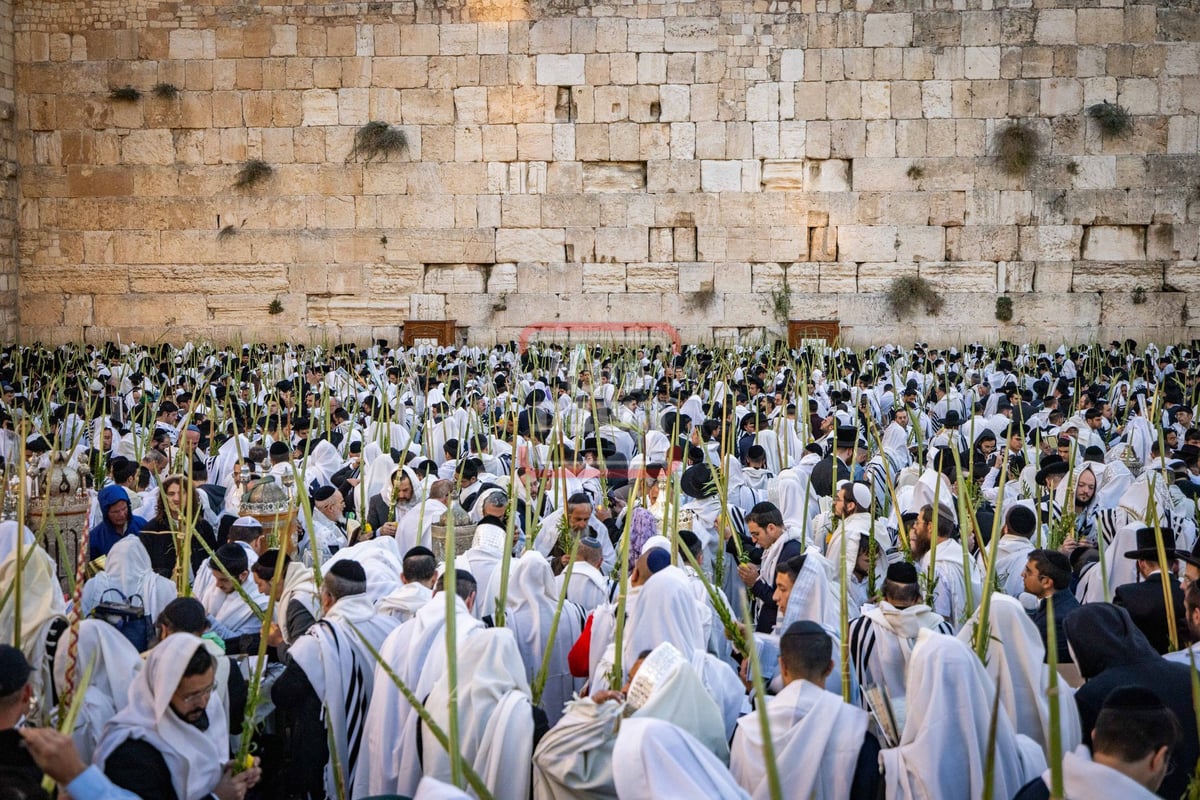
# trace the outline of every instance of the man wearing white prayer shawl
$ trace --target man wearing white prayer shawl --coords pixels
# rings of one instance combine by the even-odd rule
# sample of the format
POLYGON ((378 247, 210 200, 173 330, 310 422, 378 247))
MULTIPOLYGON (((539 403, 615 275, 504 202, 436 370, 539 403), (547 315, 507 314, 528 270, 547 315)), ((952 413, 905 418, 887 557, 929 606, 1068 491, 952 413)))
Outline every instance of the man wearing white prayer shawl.
POLYGON ((337 797, 337 785, 354 786, 365 729, 364 724, 373 681, 372 658, 363 638, 377 649, 397 624, 395 619, 376 614, 366 592, 368 576, 360 564, 350 559, 336 562, 324 579, 321 588, 322 619, 289 647, 289 665, 272 687, 272 699, 282 718, 285 756, 281 771, 287 797, 337 797), (329 743, 337 750, 330 754, 329 743))
POLYGON ((534 800, 586 800, 615 797, 613 750, 617 732, 624 718, 653 718, 670 722, 689 732, 722 764, 728 761, 729 751, 721 712, 709 696, 696 672, 681 653, 668 643, 663 643, 631 665, 630 678, 622 692, 604 690, 568 704, 562 720, 542 738, 534 752, 534 800))
POLYGON ((279 550, 269 550, 258 559, 251 569, 257 587, 264 596, 275 597, 274 616, 269 629, 268 644, 279 649, 280 661, 287 648, 306 632, 315 622, 320 613, 320 602, 311 568, 284 555, 285 562, 279 583, 273 586, 279 550))
POLYGON ((1035 548, 1031 538, 1037 526, 1037 519, 1034 510, 1024 503, 1018 503, 1011 506, 1006 513, 1001 537, 997 543, 997 549, 995 573, 1000 586, 1006 595, 1017 598, 1024 590, 1024 581, 1023 574, 1029 555, 1035 548))
MULTIPOLYGON (((524 664, 512 630, 502 628, 482 630, 467 638, 457 653, 459 663, 457 688, 460 719, 458 728, 460 752, 464 761, 472 766, 497 800, 528 800, 530 789, 530 764, 533 748, 534 716, 524 664)), ((448 753, 427 730, 422 733, 422 768, 425 776, 450 781, 451 769, 448 753)), ((444 674, 435 684, 424 704, 443 731, 449 729, 449 681, 444 674)))
POLYGON ((481 506, 484 512, 474 534, 471 547, 459 555, 456 562, 460 568, 465 568, 476 578, 482 593, 475 605, 474 613, 481 619, 493 617, 495 610, 495 602, 499 589, 499 577, 507 535, 505 521, 501 518, 508 503, 506 495, 501 491, 489 489, 481 500, 481 506))
MULTIPOLYGON (((1026 735, 1041 746, 1045 755, 1049 759, 1050 725, 1048 694, 1049 688, 1049 668, 1045 662, 1045 648, 1038 630, 1018 600, 1001 594, 992 594, 989 615, 988 649, 985 659, 986 670, 1000 690, 1001 703, 1017 733, 1026 735)), ((1061 753, 1073 750, 1082 740, 1082 731, 1073 689, 1059 679, 1061 753)), ((979 622, 978 610, 959 633, 957 637, 971 646, 979 622)))
MULTIPOLYGON (((608 583, 600 571, 602 563, 602 549, 600 541, 588 535, 579 541, 567 591, 567 599, 577 604, 584 610, 585 618, 594 608, 608 601, 608 583)), ((560 589, 566 577, 565 570, 556 577, 556 587, 560 589)))
MULTIPOLYGON (((879 794, 878 741, 867 730, 867 713, 843 702, 839 696, 823 688, 833 669, 833 638, 816 622, 803 621, 792 624, 779 640, 779 670, 785 688, 766 702, 781 785, 788 787, 789 796, 827 800, 876 798, 879 794)), ((749 714, 739 721, 731 749, 730 769, 738 783, 758 800, 770 798, 761 728, 757 714, 749 714)))
POLYGON ((394 539, 390 537, 380 537, 373 539, 365 540, 346 548, 342 548, 327 561, 322 563, 321 568, 323 574, 328 574, 330 567, 340 561, 346 559, 355 561, 362 566, 367 576, 367 598, 373 604, 397 589, 401 587, 402 559, 394 539))
MULTIPOLYGON (((1171 761, 1171 755, 1182 737, 1176 717, 1154 693, 1137 687, 1127 686, 1114 689, 1105 700, 1092 732, 1092 752, 1082 745, 1064 754, 1062 766, 1064 800, 1155 800, 1171 761)), ((1041 777, 1030 782, 1015 796, 1013 800, 1049 800, 1051 776, 1048 769, 1041 777)))
POLYGON ((18 604, 12 596, 0 606, 0 642, 13 643, 18 623, 20 627, 21 650, 34 670, 30 678, 35 694, 39 699, 38 707, 31 716, 37 721, 48 721, 48 716, 53 707, 53 694, 50 690, 53 668, 50 658, 50 645, 66 626, 64 597, 56 576, 55 561, 41 546, 36 544, 33 532, 14 521, 0 522, 0 587, 14 587, 18 568, 18 530, 21 536, 20 556, 24 563, 21 575, 20 618, 16 614, 18 604))
MULTIPOLYGON (((384 794, 412 795, 420 781, 422 772, 418 742, 418 716, 381 665, 376 665, 373 687, 367 712, 366 733, 353 793, 357 796, 384 794)), ((435 682, 446 672, 446 596, 439 590, 432 600, 419 609, 413 618, 396 628, 378 649, 382 660, 403 683, 419 698, 428 698, 435 682)), ((477 584, 468 571, 456 569, 455 631, 458 647, 462 648, 466 639, 485 627, 472 613, 477 584)))
MULTIPOLYGON (((993 704, 997 690, 979 659, 968 646, 955 638, 923 629, 913 650, 907 680, 907 716, 898 746, 880 751, 887 800, 941 800, 949 789, 956 796, 975 798, 984 796, 984 767, 989 757, 988 746, 993 704)), ((994 765, 992 788, 994 798, 1009 797, 1046 767, 1044 757, 1038 744, 1015 732, 1002 706, 995 717, 994 765)))
POLYGON ((620 800, 641 800, 658 797, 719 798, 723 800, 749 800, 749 795, 736 785, 724 764, 687 731, 669 722, 651 718, 631 718, 621 724, 613 751, 613 758, 622 768, 614 772, 616 796, 620 800))
POLYGON ((446 504, 452 487, 450 481, 434 481, 429 488, 428 495, 410 507, 398 524, 395 538, 399 552, 404 553, 417 546, 432 548, 432 526, 443 517, 448 508, 446 504))
POLYGON ((170 635, 150 652, 144 667, 129 686, 128 705, 106 723, 93 760, 116 786, 129 790, 145 800, 205 800, 215 794, 219 799, 239 798, 259 780, 257 766, 233 776, 229 760, 228 727, 224 707, 214 693, 215 670, 213 657, 200 639, 187 633, 170 635))
POLYGON ((198 599, 203 603, 213 631, 230 645, 233 652, 247 652, 248 645, 244 639, 252 638, 261 631, 260 615, 266 604, 266 598, 260 593, 256 584, 250 576, 248 561, 242 547, 233 543, 227 543, 220 546, 210 558, 205 561, 201 568, 210 570, 213 579, 198 593, 198 599), (249 599, 250 604, 235 587, 235 580, 249 599), (213 563, 214 558, 220 565, 213 563))
MULTIPOLYGON (((532 683, 540 670, 547 648, 552 648, 541 703, 551 726, 557 722, 565 705, 582 686, 582 682, 572 677, 568 662, 569 651, 583 630, 584 615, 578 606, 568 601, 564 601, 554 640, 550 640, 558 594, 549 562, 538 552, 531 550, 512 562, 506 603, 505 626, 514 633, 526 671, 526 679, 532 683)), ((493 575, 493 582, 498 582, 499 571, 493 575)))
POLYGON ((125 602, 135 595, 140 597, 147 616, 153 620, 169 602, 178 595, 174 582, 154 572, 151 565, 150 557, 138 537, 128 536, 121 539, 111 548, 106 558, 104 570, 98 573, 84 584, 81 600, 81 616, 88 617, 108 591, 112 589, 117 591, 108 594, 107 599, 125 602))
POLYGON ((856 679, 863 688, 877 686, 889 700, 901 725, 905 709, 906 674, 913 647, 920 631, 926 629, 946 634, 954 633, 951 625, 921 602, 917 570, 911 563, 901 562, 889 566, 882 588, 882 600, 877 604, 864 607, 863 614, 850 625, 850 649, 856 679))
MULTIPOLYGON (((570 496, 567 501, 565 512, 570 532, 577 536, 589 535, 599 539, 602 549, 602 572, 610 573, 616 563, 617 555, 607 529, 595 516, 593 502, 589 495, 581 492, 570 496)), ((541 521, 538 534, 532 547, 545 556, 549 556, 558 540, 561 523, 564 513, 562 509, 557 509, 544 517, 541 521)))
POLYGON ((401 578, 402 586, 376 602, 376 612, 396 617, 402 623, 412 619, 418 611, 432 599, 434 582, 436 578, 437 563, 433 552, 418 545, 405 553, 401 578))
POLYGON ((975 561, 969 557, 964 560, 964 548, 958 537, 958 529, 947 506, 939 508, 935 531, 933 506, 925 505, 921 510, 911 530, 913 557, 917 559, 918 570, 928 575, 932 564, 936 581, 933 591, 933 610, 958 629, 968 616, 968 600, 972 603, 971 611, 981 598, 982 579, 975 561), (936 552, 930 554, 936 539, 936 552))
MULTIPOLYGON (((105 723, 128 704, 129 685, 143 667, 142 659, 134 646, 113 626, 101 620, 83 619, 79 621, 75 680, 78 687, 83 674, 94 661, 92 676, 71 735, 82 760, 89 763, 105 723)), ((69 653, 74 632, 68 628, 55 654, 54 673, 57 697, 65 696, 70 660, 69 653)))

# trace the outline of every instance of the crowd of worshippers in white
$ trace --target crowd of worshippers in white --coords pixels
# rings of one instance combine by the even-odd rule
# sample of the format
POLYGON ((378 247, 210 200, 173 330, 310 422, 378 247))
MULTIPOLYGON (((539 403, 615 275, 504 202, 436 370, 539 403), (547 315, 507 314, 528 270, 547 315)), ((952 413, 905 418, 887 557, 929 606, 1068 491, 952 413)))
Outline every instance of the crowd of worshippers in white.
POLYGON ((55 778, 72 798, 454 798, 451 756, 397 684, 405 685, 444 732, 456 693, 458 752, 497 800, 540 798, 772 797, 773 771, 786 798, 1049 798, 1052 752, 1059 752, 1065 798, 1180 798, 1200 756, 1192 694, 1193 656, 1200 654, 1200 558, 1194 500, 1200 492, 1200 430, 1190 427, 1197 399, 1197 353, 1117 342, 1107 347, 824 350, 595 350, 436 349, 113 347, 2 354, 1 451, 42 471, 66 460, 96 473, 87 557, 103 568, 65 598, 57 563, 28 528, 0 523, 0 590, 20 572, 19 601, 0 601, 0 651, 0 783, 55 778), (267 481, 309 504, 279 551, 247 507, 267 481), (52 720, 68 680, 95 665, 69 740, 35 726, 52 720), (473 535, 453 563, 453 604, 443 591, 446 517, 473 535), (252 720, 246 718, 248 680, 264 634, 270 664, 252 720), (245 725, 255 725, 256 767, 230 764, 245 725), (1048 641, 1056 642, 1057 715, 1051 713, 1048 641), (452 607, 456 676, 451 679, 447 630, 452 607))

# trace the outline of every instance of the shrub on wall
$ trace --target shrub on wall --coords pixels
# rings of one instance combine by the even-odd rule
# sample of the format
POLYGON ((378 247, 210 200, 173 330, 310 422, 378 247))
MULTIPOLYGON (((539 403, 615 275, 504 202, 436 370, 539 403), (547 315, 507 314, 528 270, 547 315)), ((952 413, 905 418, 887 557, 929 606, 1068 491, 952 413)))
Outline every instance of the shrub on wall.
POLYGON ((911 315, 919 306, 923 308, 926 314, 934 316, 939 314, 944 305, 944 300, 927 280, 918 276, 907 276, 893 279, 888 288, 887 297, 890 308, 899 319, 911 315))
POLYGON ((1013 317, 1013 305, 1012 298, 1007 296, 1001 296, 996 298, 995 311, 995 318, 1000 321, 1005 322, 1011 321, 1013 317))

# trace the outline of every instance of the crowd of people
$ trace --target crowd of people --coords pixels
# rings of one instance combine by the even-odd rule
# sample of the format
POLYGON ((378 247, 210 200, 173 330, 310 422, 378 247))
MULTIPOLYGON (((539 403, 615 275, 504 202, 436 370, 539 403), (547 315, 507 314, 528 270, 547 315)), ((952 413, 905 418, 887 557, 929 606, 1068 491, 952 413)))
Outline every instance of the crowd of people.
POLYGON ((1098 798, 1183 797, 1200 756, 1192 685, 1200 648, 1200 558, 1195 506, 1200 492, 1200 348, 1116 342, 1054 348, 1006 343, 951 348, 724 348, 570 345, 395 348, 381 341, 366 347, 139 345, 12 347, 0 353, 0 452, 8 479, 0 556, 0 797, 47 797, 43 779, 74 798, 538 798, 1098 798), (76 542, 55 522, 22 525, 30 502, 59 497, 88 507, 76 542))

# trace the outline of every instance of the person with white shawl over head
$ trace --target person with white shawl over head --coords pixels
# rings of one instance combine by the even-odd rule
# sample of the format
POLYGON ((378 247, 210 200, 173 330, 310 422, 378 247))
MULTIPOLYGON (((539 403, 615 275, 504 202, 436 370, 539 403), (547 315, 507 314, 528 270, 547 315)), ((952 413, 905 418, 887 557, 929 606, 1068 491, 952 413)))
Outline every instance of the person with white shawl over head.
MULTIPOLYGON (((353 793, 357 796, 384 794, 412 795, 421 779, 422 769, 418 747, 418 716, 382 666, 377 664, 366 720, 366 733, 353 793)), ((395 629, 379 648, 380 657, 403 684, 422 700, 428 697, 435 683, 446 672, 447 658, 446 637, 447 597, 440 591, 409 620, 395 629)), ((460 653, 466 639, 485 628, 474 616, 471 609, 475 602, 476 584, 468 572, 456 570, 455 637, 460 653)))
MULTIPOLYGON (((956 796, 978 798, 984 795, 984 770, 988 757, 988 745, 993 703, 998 691, 977 656, 961 640, 925 629, 920 632, 911 657, 907 683, 907 716, 898 746, 881 751, 880 762, 884 772, 887 800, 941 800, 950 788, 956 796)), ((1038 744, 1015 732, 1006 712, 1000 705, 995 722, 995 741, 992 792, 995 798, 1010 797, 1045 768, 1045 759, 1038 744)))
POLYGON ((137 595, 149 619, 156 619, 160 611, 178 595, 174 582, 154 572, 149 555, 138 537, 128 536, 119 540, 110 550, 106 558, 104 570, 98 573, 84 584, 81 599, 81 616, 86 617, 104 600, 124 603, 137 595))
POLYGON ((283 768, 291 793, 316 797, 338 797, 337 786, 350 787, 355 783, 363 741, 366 713, 374 676, 369 645, 377 650, 398 622, 392 618, 376 614, 366 592, 368 578, 361 565, 348 559, 335 563, 321 585, 321 600, 324 617, 289 647, 289 666, 272 687, 272 697, 277 709, 288 708, 294 721, 284 742, 289 761, 283 768), (329 753, 324 729, 336 752, 329 753))
MULTIPOLYGON (((100 620, 83 619, 79 621, 74 683, 75 687, 80 687, 83 674, 92 666, 92 675, 71 735, 80 756, 86 762, 90 762, 105 723, 128 704, 130 685, 143 667, 143 662, 135 647, 113 626, 100 620)), ((54 672, 56 690, 59 698, 65 695, 70 665, 69 651, 75 633, 68 628, 55 655, 54 672)))
POLYGON ((269 550, 258 559, 251 569, 257 587, 264 596, 275 596, 274 616, 269 631, 270 642, 284 649, 293 643, 308 630, 320 615, 321 607, 312 569, 286 556, 279 583, 274 585, 277 560, 280 556, 279 550, 269 550))
POLYGON ((106 723, 92 761, 117 785, 130 790, 144 798, 174 796, 179 800, 207 800, 221 784, 224 792, 232 785, 249 786, 258 780, 257 767, 230 778, 228 726, 224 706, 211 688, 215 674, 213 658, 200 638, 179 632, 168 637, 151 651, 144 666, 129 686, 128 705, 106 723))
POLYGON ((451 486, 449 481, 436 481, 429 488, 428 493, 410 507, 398 523, 395 538, 398 551, 404 553, 417 546, 432 548, 432 526, 446 514, 451 486))
POLYGON ((720 798, 724 800, 749 800, 749 795, 736 784, 722 762, 697 739, 681 727, 660 719, 635 717, 622 722, 613 751, 613 760, 623 766, 613 772, 617 800, 642 800, 655 797, 720 798))
MULTIPOLYGON (((988 643, 985 661, 987 672, 1000 690, 1002 707, 1007 713, 1017 733, 1024 734, 1039 744, 1049 759, 1050 725, 1048 694, 1049 686, 1049 668, 1045 663, 1045 648, 1038 630, 1018 600, 1003 594, 993 593, 990 601, 988 643)), ((1082 730, 1072 687, 1059 677, 1060 729, 1062 752, 1073 750, 1082 740, 1082 730)), ((978 610, 959 633, 957 638, 972 646, 980 614, 978 610)))
POLYGON ((56 576, 54 559, 35 540, 33 533, 27 527, 21 528, 16 521, 0 522, 0 587, 14 587, 18 565, 18 551, 24 566, 21 572, 20 617, 17 617, 17 603, 11 592, 8 600, 0 607, 0 641, 10 643, 16 641, 15 632, 20 627, 20 648, 34 670, 30 679, 40 703, 33 715, 38 721, 46 721, 52 708, 52 693, 48 691, 54 668, 50 660, 48 645, 65 626, 66 604, 56 576), (18 530, 22 538, 18 547, 18 530))
MULTIPOLYGON (((533 749, 534 719, 529 686, 519 648, 512 632, 505 628, 479 630, 466 639, 458 652, 458 674, 459 746, 463 760, 471 766, 489 788, 495 800, 528 800, 530 789, 530 763, 533 749)), ((422 763, 424 776, 450 781, 451 769, 448 753, 429 731, 424 731, 422 739, 422 763)), ((437 681, 424 704, 442 730, 449 730, 449 676, 443 675, 437 681)))
POLYGON ((667 721, 689 732, 723 765, 728 761, 729 752, 722 714, 685 656, 665 641, 643 659, 630 665, 630 678, 623 691, 595 691, 587 698, 571 701, 560 721, 542 738, 534 752, 534 800, 595 800, 616 798, 614 748, 617 732, 627 719, 652 718, 667 721))
POLYGON ((511 564, 504 625, 513 632, 526 670, 526 678, 532 683, 539 672, 547 647, 551 648, 548 671, 541 702, 550 724, 555 724, 562 715, 563 707, 583 685, 571 676, 568 660, 570 649, 583 630, 583 610, 570 601, 564 601, 558 627, 552 643, 550 639, 558 595, 552 570, 546 558, 536 551, 529 551, 511 564))
MULTIPOLYGON (((787 628, 780 640, 779 668, 785 688, 766 701, 774 752, 781 785, 786 787, 790 796, 822 800, 873 798, 878 795, 879 777, 877 762, 880 745, 867 730, 868 715, 861 709, 843 702, 840 696, 823 688, 834 667, 832 656, 834 640, 818 623, 803 620, 787 628)), ((756 800, 768 800, 770 794, 760 721, 756 713, 741 718, 732 744, 730 768, 739 785, 751 793, 756 800)))

